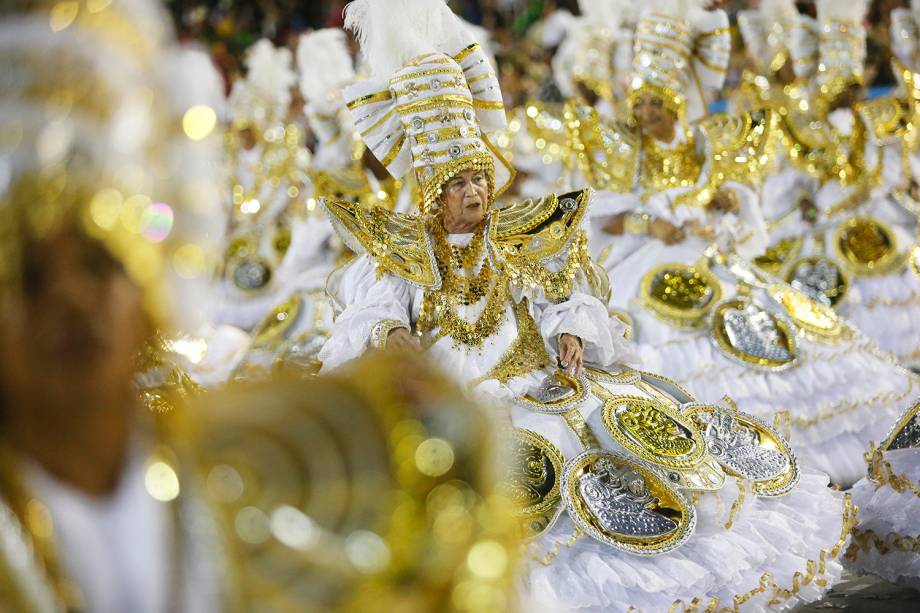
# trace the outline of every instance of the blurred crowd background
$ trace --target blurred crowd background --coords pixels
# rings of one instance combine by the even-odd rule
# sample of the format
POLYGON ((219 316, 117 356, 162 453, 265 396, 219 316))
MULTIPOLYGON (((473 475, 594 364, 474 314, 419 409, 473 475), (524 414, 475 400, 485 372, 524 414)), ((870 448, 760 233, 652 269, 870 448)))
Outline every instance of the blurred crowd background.
MULTIPOLYGON (((276 45, 287 45, 293 49, 300 34, 317 28, 342 26, 342 12, 349 0, 166 0, 182 38, 201 42, 209 48, 229 87, 242 71, 242 58, 246 49, 260 37, 269 37, 276 45)), ((539 23, 556 10, 566 10, 578 15, 578 0, 448 0, 451 7, 468 21, 486 28, 492 35, 492 46, 500 66, 500 74, 507 107, 513 107, 533 96, 549 72, 548 62, 553 50, 543 47, 539 23)), ((874 0, 868 18, 869 25, 867 78, 871 87, 883 90, 892 85, 888 39, 890 13, 892 9, 907 5, 910 0, 874 0)), ((735 39, 732 66, 727 79, 725 95, 729 95, 738 82, 745 63, 741 39, 736 27, 737 11, 758 5, 759 0, 714 0, 713 5, 725 8, 731 16, 735 39)), ((801 13, 815 15, 813 0, 797 2, 801 13)))

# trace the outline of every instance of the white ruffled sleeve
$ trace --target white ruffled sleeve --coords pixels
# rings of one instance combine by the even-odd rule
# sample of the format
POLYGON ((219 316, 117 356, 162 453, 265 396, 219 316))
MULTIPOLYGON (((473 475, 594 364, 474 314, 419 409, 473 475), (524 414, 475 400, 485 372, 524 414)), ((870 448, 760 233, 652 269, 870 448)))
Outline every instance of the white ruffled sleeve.
POLYGON ((564 333, 569 333, 581 339, 584 345, 584 362, 604 367, 616 365, 637 365, 638 355, 629 341, 625 337, 626 325, 616 317, 611 317, 606 308, 600 300, 586 293, 574 291, 566 302, 556 303, 534 301, 535 317, 542 335, 551 349, 558 354, 558 336, 564 333))
POLYGON ((327 372, 359 356, 368 348, 372 329, 377 323, 387 320, 399 321, 410 327, 410 313, 412 293, 409 283, 390 274, 385 274, 378 279, 376 262, 366 254, 356 259, 344 273, 338 286, 338 294, 335 298, 346 307, 336 319, 331 331, 331 336, 317 357, 323 364, 322 372, 327 372))

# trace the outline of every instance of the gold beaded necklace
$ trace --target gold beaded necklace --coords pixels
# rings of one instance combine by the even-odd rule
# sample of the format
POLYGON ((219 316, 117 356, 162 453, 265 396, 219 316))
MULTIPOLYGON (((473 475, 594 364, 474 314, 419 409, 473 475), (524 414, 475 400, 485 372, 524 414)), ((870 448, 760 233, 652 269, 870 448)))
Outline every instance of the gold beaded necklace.
POLYGON ((484 252, 485 226, 478 228, 468 246, 455 248, 450 244, 440 219, 434 219, 431 228, 435 256, 442 280, 441 289, 425 292, 417 327, 423 333, 431 332, 435 327, 440 327, 439 336, 448 336, 458 345, 478 347, 498 330, 504 320, 505 308, 509 298, 507 278, 500 274, 496 274, 484 252), (484 297, 487 301, 476 322, 468 322, 456 313, 455 307, 458 303, 467 306, 478 303, 484 297), (481 261, 480 271, 471 277, 456 271, 471 273, 481 261))
POLYGON ((690 187, 698 180, 702 166, 696 152, 694 142, 690 139, 672 148, 661 147, 653 138, 644 137, 642 141, 643 151, 641 169, 641 185, 648 196, 663 191, 680 187, 690 187))

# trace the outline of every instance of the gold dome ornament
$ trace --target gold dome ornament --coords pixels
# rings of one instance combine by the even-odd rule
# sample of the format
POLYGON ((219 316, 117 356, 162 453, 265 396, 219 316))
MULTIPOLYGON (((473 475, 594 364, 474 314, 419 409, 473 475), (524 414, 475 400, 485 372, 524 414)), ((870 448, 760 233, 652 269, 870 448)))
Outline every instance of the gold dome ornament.
POLYGON ((233 547, 238 553, 241 586, 251 600, 268 607, 286 608, 296 598, 308 598, 317 611, 407 610, 436 613, 444 611, 506 611, 513 605, 512 580, 515 568, 515 520, 502 489, 497 489, 492 425, 483 410, 423 362, 405 356, 367 355, 329 378, 275 381, 237 387, 205 397, 197 410, 191 413, 176 452, 194 457, 213 505, 234 530, 233 547))

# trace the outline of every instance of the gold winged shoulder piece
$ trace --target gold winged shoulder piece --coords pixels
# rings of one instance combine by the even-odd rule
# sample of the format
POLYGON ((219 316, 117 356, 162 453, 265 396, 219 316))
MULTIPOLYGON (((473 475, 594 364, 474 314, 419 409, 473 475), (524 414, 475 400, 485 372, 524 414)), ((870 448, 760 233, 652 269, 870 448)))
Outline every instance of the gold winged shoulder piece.
POLYGON ((755 186, 759 185, 772 170, 777 158, 777 154, 781 141, 778 122, 779 118, 774 110, 760 110, 738 115, 717 114, 703 120, 699 125, 700 130, 704 133, 709 141, 713 172, 721 181, 732 181, 755 186))
POLYGON ((568 147, 575 159, 577 165, 587 183, 597 188, 622 193, 631 191, 634 186, 640 150, 639 138, 635 131, 622 122, 608 121, 600 117, 595 108, 569 101, 565 106, 565 122, 568 138, 568 147))
POLYGON ((377 261, 379 274, 390 273, 416 286, 426 289, 436 289, 440 287, 441 281, 433 251, 431 239, 424 220, 418 216, 396 213, 380 207, 365 208, 345 201, 319 199, 338 235, 349 248, 357 253, 368 253, 377 261))
POLYGON ((541 286, 551 300, 563 300, 570 294, 576 274, 588 265, 587 236, 581 226, 594 192, 588 188, 558 196, 552 194, 539 199, 530 199, 493 211, 488 232, 490 245, 497 264, 514 281, 529 287, 541 286))

